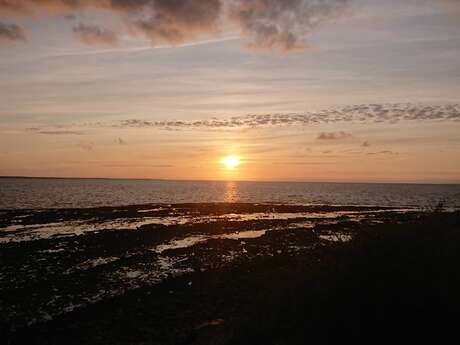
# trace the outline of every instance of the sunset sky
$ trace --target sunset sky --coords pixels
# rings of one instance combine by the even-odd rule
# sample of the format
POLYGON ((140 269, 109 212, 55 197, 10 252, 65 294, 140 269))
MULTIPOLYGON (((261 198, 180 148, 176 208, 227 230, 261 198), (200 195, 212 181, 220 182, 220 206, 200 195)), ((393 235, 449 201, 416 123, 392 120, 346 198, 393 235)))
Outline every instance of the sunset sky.
POLYGON ((0 0, 0 175, 79 177, 165 178, 172 179, 397 182, 460 182, 460 1, 454 0, 67 0, 0 0), (239 163, 231 167, 222 163, 225 156, 239 157, 239 163))

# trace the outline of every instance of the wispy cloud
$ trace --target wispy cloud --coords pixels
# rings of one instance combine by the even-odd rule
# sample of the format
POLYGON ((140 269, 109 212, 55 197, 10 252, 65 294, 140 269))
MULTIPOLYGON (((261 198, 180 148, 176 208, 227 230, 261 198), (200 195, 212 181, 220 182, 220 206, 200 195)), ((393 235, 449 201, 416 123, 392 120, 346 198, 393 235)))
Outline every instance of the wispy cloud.
POLYGON ((84 131, 80 130, 72 130, 61 125, 57 125, 59 126, 53 126, 48 128, 34 127, 30 127, 25 129, 25 131, 30 132, 35 134, 48 135, 71 135, 69 136, 78 135, 82 135, 86 134, 84 131))
POLYGON ((45 135, 83 135, 86 133, 82 131, 66 130, 37 130, 39 131, 35 131, 35 133, 45 135))
POLYGON ((189 129, 221 129, 267 127, 323 124, 348 122, 353 123, 396 123, 404 121, 460 121, 460 104, 436 105, 431 105, 427 106, 414 104, 369 104, 367 105, 354 105, 341 108, 324 110, 315 112, 280 114, 257 114, 219 118, 189 121, 182 120, 152 121, 141 119, 131 119, 122 121, 115 127, 122 127, 145 128, 150 127, 168 130, 189 129))
MULTIPOLYGON (((171 45, 147 45, 143 46, 139 46, 133 47, 128 48, 119 46, 115 47, 102 49, 84 50, 77 50, 65 52, 62 52, 50 55, 47 55, 47 57, 79 56, 97 55, 104 54, 118 54, 139 52, 152 50, 155 49, 169 49, 173 48, 171 45)), ((201 40, 175 45, 174 44, 174 48, 187 47, 205 45, 235 40, 239 40, 239 36, 228 36, 226 37, 221 37, 214 39, 201 40)))
MULTIPOLYGON (((419 122, 449 122, 456 123, 460 122, 460 104, 428 105, 406 104, 370 104, 368 105, 356 105, 339 108, 304 113, 270 114, 253 114, 225 117, 214 117, 206 119, 188 120, 163 120, 129 119, 116 122, 75 123, 71 125, 58 125, 47 127, 38 126, 27 128, 26 131, 44 135, 82 135, 87 134, 86 129, 91 128, 140 128, 173 131, 191 130, 214 131, 249 130, 259 128, 294 127, 300 128, 307 126, 347 123, 352 124, 389 124, 419 122)), ((336 140, 352 138, 352 134, 344 131, 337 132, 323 132, 318 134, 317 140, 336 140)), ((127 144, 123 138, 118 138, 113 141, 119 145, 127 144)), ((360 145, 364 147, 372 146, 367 140, 360 145)), ((260 139, 254 138, 255 142, 260 139)))
POLYGON ((157 164, 159 165, 153 164, 142 164, 122 163, 114 163, 112 164, 106 164, 102 165, 105 167, 114 168, 130 168, 128 169, 137 168, 173 168, 174 166, 175 165, 163 164, 157 164))
POLYGON ((400 153, 388 150, 381 150, 383 151, 372 152, 368 152, 367 155, 397 155, 400 153))

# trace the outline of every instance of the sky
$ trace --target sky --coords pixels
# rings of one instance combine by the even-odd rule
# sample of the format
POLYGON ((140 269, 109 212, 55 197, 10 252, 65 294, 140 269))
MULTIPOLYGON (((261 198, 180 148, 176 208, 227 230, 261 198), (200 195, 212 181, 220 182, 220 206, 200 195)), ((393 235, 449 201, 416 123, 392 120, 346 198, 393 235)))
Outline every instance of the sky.
POLYGON ((0 175, 28 176, 142 178, 201 180, 262 180, 295 181, 456 183, 460 183, 460 0, 65 0, 0 0, 0 175), (241 164, 232 168, 223 163, 223 157, 238 156, 241 164))

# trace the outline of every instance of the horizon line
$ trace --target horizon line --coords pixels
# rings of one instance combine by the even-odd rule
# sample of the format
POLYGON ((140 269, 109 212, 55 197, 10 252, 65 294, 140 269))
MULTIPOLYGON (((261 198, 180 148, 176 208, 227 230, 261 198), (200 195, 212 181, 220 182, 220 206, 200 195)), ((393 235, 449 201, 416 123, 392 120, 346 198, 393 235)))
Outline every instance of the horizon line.
POLYGON ((272 183, 320 183, 343 184, 402 184, 425 185, 460 185, 460 181, 440 182, 403 181, 368 181, 366 182, 361 180, 353 181, 325 181, 291 180, 260 180, 216 179, 185 179, 163 178, 142 178, 120 177, 79 177, 71 176, 67 177, 51 176, 33 176, 11 175, 0 175, 0 179, 63 179, 86 180, 122 180, 155 181, 187 182, 249 182, 272 183))

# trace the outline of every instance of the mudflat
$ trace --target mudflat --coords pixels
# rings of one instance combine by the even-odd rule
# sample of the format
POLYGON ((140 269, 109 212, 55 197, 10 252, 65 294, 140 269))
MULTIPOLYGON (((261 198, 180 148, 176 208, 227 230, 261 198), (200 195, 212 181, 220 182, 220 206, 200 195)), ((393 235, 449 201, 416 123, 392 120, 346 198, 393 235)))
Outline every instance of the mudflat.
POLYGON ((350 206, 312 206, 276 204, 203 203, 199 204, 158 204, 78 209, 0 210, 0 329, 7 344, 303 344, 314 340, 331 341, 351 339, 361 342, 430 339, 439 341, 455 332, 456 314, 460 305, 460 274, 457 266, 460 261, 460 212, 429 210, 350 206))

